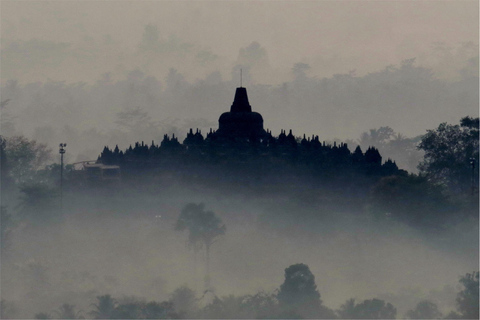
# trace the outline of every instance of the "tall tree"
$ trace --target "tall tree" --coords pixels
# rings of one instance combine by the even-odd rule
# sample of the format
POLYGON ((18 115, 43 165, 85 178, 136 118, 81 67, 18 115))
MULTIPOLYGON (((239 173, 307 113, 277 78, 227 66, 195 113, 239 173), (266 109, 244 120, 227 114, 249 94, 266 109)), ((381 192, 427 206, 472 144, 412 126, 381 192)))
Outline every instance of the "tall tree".
POLYGON ((9 173, 16 183, 22 183, 31 180, 32 176, 35 171, 40 169, 48 163, 52 158, 52 151, 44 144, 38 143, 34 140, 30 140, 22 136, 15 136, 6 139, 5 144, 5 150, 4 150, 7 163, 6 163, 9 173))
POLYGON ((285 278, 284 282, 280 287, 277 297, 284 316, 291 317, 294 315, 298 315, 309 318, 330 318, 334 317, 333 311, 323 306, 320 298, 320 294, 315 283, 315 277, 306 264, 301 263, 292 265, 285 269, 285 278))
POLYGON ((210 289, 209 277, 210 277, 209 271, 210 265, 210 249, 212 244, 216 241, 218 237, 225 234, 226 228, 219 217, 212 211, 206 211, 204 203, 194 204, 196 203, 189 203, 183 208, 175 226, 175 230, 180 231, 188 230, 189 232, 188 242, 196 251, 204 245, 206 250, 206 273, 205 282, 207 289, 210 289))
MULTIPOLYGON (((460 125, 453 125, 445 123, 440 124, 437 129, 427 131, 419 144, 419 148, 425 151, 424 159, 419 166, 420 171, 433 181, 443 184, 449 187, 451 191, 456 193, 463 192, 470 189, 472 180, 478 173, 479 149, 479 118, 463 117, 460 122, 460 125), (472 173, 472 160, 476 163, 476 169, 472 173)), ((474 183, 478 186, 478 180, 474 183)))

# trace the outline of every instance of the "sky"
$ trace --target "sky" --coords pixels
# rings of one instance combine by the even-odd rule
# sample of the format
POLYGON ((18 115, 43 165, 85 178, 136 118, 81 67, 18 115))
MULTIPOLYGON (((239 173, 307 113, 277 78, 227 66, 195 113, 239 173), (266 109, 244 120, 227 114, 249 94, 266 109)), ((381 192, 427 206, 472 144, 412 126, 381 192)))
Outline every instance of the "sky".
MULTIPOLYGON (((356 70, 357 74, 363 74, 380 69, 388 64, 397 64, 404 59, 415 57, 426 65, 432 65, 435 45, 442 44, 447 47, 454 48, 463 43, 472 42, 478 46, 478 1, 262 1, 64 1, 1 1, 1 36, 4 48, 11 41, 27 41, 35 39, 57 43, 68 43, 72 48, 93 49, 109 41, 117 43, 126 52, 134 50, 138 45, 146 25, 151 24, 157 27, 161 38, 175 37, 178 41, 190 44, 199 50, 210 51, 224 63, 217 66, 227 65, 238 58, 239 49, 255 41, 261 44, 268 56, 268 63, 273 70, 277 70, 276 77, 267 78, 271 84, 280 75, 287 75, 293 64, 300 61, 310 64, 314 74, 321 77, 356 70)), ((73 81, 93 81, 100 75, 82 67, 87 70, 64 75, 65 79, 54 73, 49 77, 73 81)), ((32 76, 27 72, 20 74, 11 71, 7 66, 13 62, 3 59, 3 68, 9 69, 2 76, 2 80, 12 77, 32 76)), ((202 70, 188 72, 188 77, 202 76, 202 70)), ((438 73, 442 76, 452 76, 439 66, 446 74, 438 73)), ((229 74, 231 70, 221 70, 222 74, 229 74)))

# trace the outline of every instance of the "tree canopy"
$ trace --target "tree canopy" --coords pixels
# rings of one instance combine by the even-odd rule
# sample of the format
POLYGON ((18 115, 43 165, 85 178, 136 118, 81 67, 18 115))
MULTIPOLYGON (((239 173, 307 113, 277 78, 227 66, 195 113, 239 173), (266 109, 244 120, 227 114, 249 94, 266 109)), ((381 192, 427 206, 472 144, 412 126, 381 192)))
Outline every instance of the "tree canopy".
POLYGON ((175 230, 180 231, 188 229, 189 233, 188 243, 195 249, 201 247, 203 245, 210 246, 218 236, 225 234, 226 228, 219 217, 212 211, 205 211, 205 203, 194 204, 196 203, 189 203, 183 208, 175 226, 175 230))
MULTIPOLYGON (((419 168, 421 173, 426 174, 428 178, 437 183, 446 185, 453 193, 464 192, 470 188, 472 176, 478 175, 479 147, 479 118, 463 117, 460 122, 460 125, 453 125, 445 123, 441 123, 436 129, 427 131, 419 144, 419 148, 425 151, 424 160, 420 163, 419 168), (476 171, 472 173, 472 160, 476 162, 476 171)), ((478 186, 478 179, 475 184, 478 186)))
POLYGON ((285 278, 284 283, 280 286, 280 290, 277 297, 280 303, 287 305, 301 305, 307 303, 321 303, 320 294, 317 290, 317 287, 315 283, 315 277, 312 273, 307 265, 302 263, 292 265, 285 269, 285 278))

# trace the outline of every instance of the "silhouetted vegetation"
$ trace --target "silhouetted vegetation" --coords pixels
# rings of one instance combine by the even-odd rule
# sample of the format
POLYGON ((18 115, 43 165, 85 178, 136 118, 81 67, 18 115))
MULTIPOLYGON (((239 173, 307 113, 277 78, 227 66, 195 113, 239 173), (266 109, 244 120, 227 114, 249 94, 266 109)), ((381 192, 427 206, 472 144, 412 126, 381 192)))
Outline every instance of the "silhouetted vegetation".
POLYGON ((296 264, 285 269, 285 281, 280 287, 277 297, 281 311, 287 318, 294 315, 298 315, 303 318, 331 318, 335 316, 334 312, 322 305, 322 301, 320 298, 320 294, 317 290, 317 286, 315 283, 315 278, 306 264, 296 264))
POLYGON ((430 301, 426 300, 418 303, 414 310, 410 310, 406 313, 406 317, 410 319, 441 319, 442 317, 442 313, 438 310, 438 306, 434 303, 430 301))
POLYGON ((456 301, 457 305, 457 309, 463 317, 461 318, 470 319, 477 319, 479 316, 479 271, 471 273, 472 274, 468 273, 460 278, 460 283, 464 286, 463 290, 458 293, 456 301))
POLYGON ((212 211, 205 211, 205 205, 202 203, 198 204, 192 203, 188 203, 182 210, 175 225, 175 230, 182 231, 188 229, 189 232, 188 243, 194 250, 195 254, 203 246, 205 246, 206 258, 206 266, 205 285, 207 290, 210 289, 210 275, 209 271, 210 259, 210 249, 212 244, 216 241, 218 237, 225 234, 226 228, 219 217, 212 211))
MULTIPOLYGON (((286 319, 308 318, 323 319, 395 319, 397 315, 397 310, 392 304, 380 299, 368 299, 356 304, 355 299, 349 299, 335 312, 322 304, 314 276, 307 265, 301 263, 292 265, 285 269, 285 281, 274 294, 260 291, 255 294, 238 296, 232 295, 219 297, 214 294, 212 302, 204 302, 205 292, 202 297, 197 298, 194 291, 185 286, 177 288, 171 295, 169 300, 160 302, 152 301, 148 302, 134 297, 115 299, 110 295, 96 296, 96 302, 91 304, 92 310, 87 313, 95 319, 166 319, 185 318, 238 319, 248 318, 253 319, 286 319)), ((457 304, 457 314, 454 310, 445 318, 476 319, 478 315, 478 271, 459 279, 465 288, 458 293, 457 304)), ((412 319, 441 319, 442 315, 436 304, 425 300, 419 302, 414 308, 406 313, 406 317, 412 319)), ((76 311, 75 306, 70 304, 64 304, 51 313, 35 313, 35 319, 52 319, 52 313, 59 319, 79 319, 83 317, 80 311, 76 311)), ((6 303, 2 300, 2 311, 6 303)))
POLYGON ((339 316, 344 319, 396 319, 396 310, 391 304, 379 299, 364 300, 362 303, 356 304, 354 299, 350 299, 344 304, 343 304, 338 312, 339 316))
POLYGON ((433 182, 447 186, 451 192, 458 193, 467 191, 474 187, 478 192, 478 178, 479 150, 479 118, 463 117, 460 122, 460 125, 453 125, 445 123, 440 124, 436 130, 428 130, 426 135, 422 137, 419 148, 425 151, 424 161, 420 165, 420 170, 433 182))

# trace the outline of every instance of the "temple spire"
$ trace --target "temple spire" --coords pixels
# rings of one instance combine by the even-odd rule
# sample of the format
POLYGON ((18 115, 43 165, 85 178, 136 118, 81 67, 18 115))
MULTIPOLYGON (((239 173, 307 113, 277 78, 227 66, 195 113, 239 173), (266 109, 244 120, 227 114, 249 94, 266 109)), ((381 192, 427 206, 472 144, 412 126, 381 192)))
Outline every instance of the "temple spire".
POLYGON ((236 89, 236 91, 234 99, 230 112, 252 112, 252 109, 249 103, 246 88, 240 87, 236 89))

